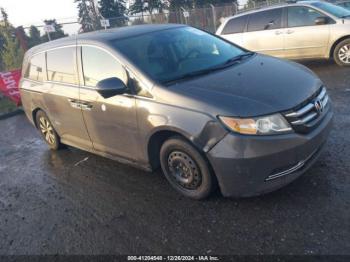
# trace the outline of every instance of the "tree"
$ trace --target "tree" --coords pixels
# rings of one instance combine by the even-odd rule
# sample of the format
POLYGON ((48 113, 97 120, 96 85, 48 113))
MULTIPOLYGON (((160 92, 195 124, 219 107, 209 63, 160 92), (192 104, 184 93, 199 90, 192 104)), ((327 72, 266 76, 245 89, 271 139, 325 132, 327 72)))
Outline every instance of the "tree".
POLYGON ((39 30, 36 26, 32 25, 29 30, 29 35, 28 44, 30 48, 41 43, 42 43, 41 35, 39 30))
MULTIPOLYGON (((62 25, 57 24, 56 19, 50 19, 48 20, 44 20, 44 23, 47 25, 54 25, 55 29, 55 32, 50 33, 50 37, 52 41, 53 40, 61 38, 67 36, 67 34, 65 34, 62 28, 62 25)), ((45 42, 49 41, 48 34, 46 34, 42 36, 42 41, 45 42)))
POLYGON ((4 69, 7 70, 12 70, 20 68, 22 64, 24 52, 20 47, 19 41, 9 33, 4 33, 5 45, 4 43, 3 49, 1 52, 2 64, 4 69))
POLYGON ((28 50, 28 36, 27 36, 25 31, 23 27, 24 26, 20 26, 16 28, 15 31, 16 38, 17 38, 19 42, 21 47, 24 51, 28 50))
POLYGON ((178 11, 182 9, 180 8, 191 9, 193 8, 193 0, 169 0, 169 7, 170 11, 178 11))
POLYGON ((137 14, 141 13, 148 12, 151 17, 155 12, 162 13, 164 9, 166 9, 168 5, 167 5, 166 1, 162 0, 135 0, 135 2, 130 6, 129 11, 132 14, 137 14))
POLYGON ((95 9, 94 2, 89 0, 74 0, 75 3, 77 3, 79 22, 81 25, 81 31, 86 32, 88 32, 96 30, 100 28, 100 24, 98 16, 95 9))
POLYGON ((125 0, 100 0, 99 3, 99 9, 100 13, 103 17, 107 19, 112 18, 118 18, 116 19, 110 19, 110 23, 111 27, 120 26, 124 25, 127 20, 126 13, 125 0))
POLYGON ((7 13, 4 9, 5 8, 0 8, 1 20, 1 25, 5 27, 9 27, 10 25, 8 18, 8 14, 7 13))
POLYGON ((15 69, 20 68, 22 63, 24 52, 20 45, 20 44, 16 36, 16 30, 9 21, 8 16, 6 12, 3 8, 0 8, 1 17, 0 30, 0 70, 11 70, 15 69))
POLYGON ((237 3, 237 0, 194 0, 193 3, 194 3, 194 7, 200 8, 207 7, 211 4, 215 6, 227 4, 230 4, 237 3))
POLYGON ((230 4, 237 3, 237 0, 169 0, 170 4, 170 10, 173 11, 178 11, 182 8, 186 9, 199 8, 207 7, 211 4, 215 6, 220 5, 226 4, 230 4))

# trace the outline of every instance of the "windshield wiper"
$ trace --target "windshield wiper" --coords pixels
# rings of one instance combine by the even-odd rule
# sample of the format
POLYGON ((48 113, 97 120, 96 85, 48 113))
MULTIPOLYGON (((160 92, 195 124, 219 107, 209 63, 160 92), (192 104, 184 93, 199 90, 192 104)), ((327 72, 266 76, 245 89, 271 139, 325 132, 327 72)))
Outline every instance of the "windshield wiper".
POLYGON ((242 60, 255 54, 254 52, 246 52, 244 53, 239 55, 227 60, 224 64, 225 65, 231 64, 236 62, 238 61, 242 61, 242 60))
POLYGON ((348 15, 341 16, 342 19, 349 17, 350 17, 350 14, 348 15))
POLYGON ((178 78, 162 82, 164 83, 162 84, 169 84, 183 80, 192 78, 197 76, 204 75, 217 70, 221 69, 223 67, 217 68, 219 67, 214 67, 212 68, 201 70, 196 71, 182 75, 179 77, 178 78))
POLYGON ((206 69, 196 71, 189 73, 184 74, 177 78, 172 80, 164 81, 163 84, 170 84, 179 81, 192 78, 198 76, 203 75, 219 70, 223 69, 243 60, 243 59, 251 56, 256 53, 251 52, 248 52, 244 53, 229 59, 222 64, 206 69))

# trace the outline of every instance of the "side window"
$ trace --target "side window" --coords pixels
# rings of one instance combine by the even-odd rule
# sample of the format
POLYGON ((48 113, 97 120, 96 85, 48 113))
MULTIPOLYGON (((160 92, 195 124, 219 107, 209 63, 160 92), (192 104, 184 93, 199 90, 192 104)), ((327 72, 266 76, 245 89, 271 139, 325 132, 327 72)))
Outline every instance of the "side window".
POLYGON ((66 83, 71 84, 78 84, 78 82, 75 67, 76 51, 76 47, 68 47, 64 48, 61 48, 53 50, 47 52, 47 64, 48 80, 51 81, 66 83))
POLYGON ((45 53, 41 53, 41 54, 34 55, 31 59, 27 67, 24 77, 29 79, 42 82, 44 79, 44 75, 46 74, 45 57, 45 53))
POLYGON ((324 17, 324 15, 313 9, 308 7, 304 7, 300 6, 301 7, 289 7, 288 10, 288 27, 296 27, 307 26, 311 26, 315 25, 315 19, 319 17, 324 17))
POLYGON ((257 31, 276 29, 277 29, 281 28, 282 20, 282 8, 279 8, 275 9, 258 12, 250 15, 249 17, 248 28, 248 32, 257 31))
POLYGON ((236 18, 234 18, 228 21, 225 26, 222 32, 222 34, 228 34, 241 33, 244 31, 246 24, 248 16, 245 16, 247 15, 236 18))
POLYGON ((109 54, 102 50, 98 48, 92 47, 82 47, 82 63, 85 85, 88 86, 95 87, 99 81, 104 79, 113 77, 117 77, 122 80, 127 85, 127 75, 125 70, 121 64, 113 57, 109 54))

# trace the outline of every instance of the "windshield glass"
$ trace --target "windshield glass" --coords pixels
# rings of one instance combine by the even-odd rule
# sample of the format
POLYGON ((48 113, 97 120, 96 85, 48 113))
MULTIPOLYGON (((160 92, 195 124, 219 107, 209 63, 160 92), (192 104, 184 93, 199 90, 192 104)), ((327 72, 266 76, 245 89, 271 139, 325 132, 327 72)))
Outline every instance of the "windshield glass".
POLYGON ((113 45, 135 65, 145 73, 152 79, 163 84, 177 79, 182 76, 203 70, 214 68, 222 64, 233 58, 245 53, 243 50, 214 36, 197 29, 189 27, 180 27, 171 29, 159 31, 119 40, 114 41, 113 45))
POLYGON ((332 4, 324 2, 314 2, 316 3, 312 3, 312 5, 326 12, 339 18, 350 16, 350 11, 342 7, 332 4))

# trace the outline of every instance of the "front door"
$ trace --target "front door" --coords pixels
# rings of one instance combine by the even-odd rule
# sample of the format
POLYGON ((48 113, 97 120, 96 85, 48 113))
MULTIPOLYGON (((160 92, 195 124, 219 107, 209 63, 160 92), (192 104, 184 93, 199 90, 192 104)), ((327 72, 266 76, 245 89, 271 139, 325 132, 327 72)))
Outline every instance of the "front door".
POLYGON ((133 160, 137 158, 135 152, 139 151, 137 121, 135 105, 135 99, 131 94, 118 95, 108 98, 103 98, 96 90, 98 81, 113 77, 117 77, 127 84, 128 80, 126 71, 123 66, 119 63, 111 53, 97 47, 87 46, 81 46, 81 59, 83 80, 81 84, 80 95, 80 101, 82 105, 84 119, 95 150, 101 153, 105 153, 133 160))
POLYGON ((330 24, 318 25, 315 24, 315 20, 320 17, 324 17, 326 16, 312 8, 303 6, 297 6, 295 7, 287 7, 287 27, 285 33, 285 57, 294 59, 303 58, 321 58, 326 56, 330 33, 330 24))
POLYGON ((259 12, 249 15, 247 28, 247 32, 243 34, 243 46, 249 50, 265 54, 279 57, 283 57, 284 51, 284 38, 282 26, 282 8, 273 9, 259 12))

